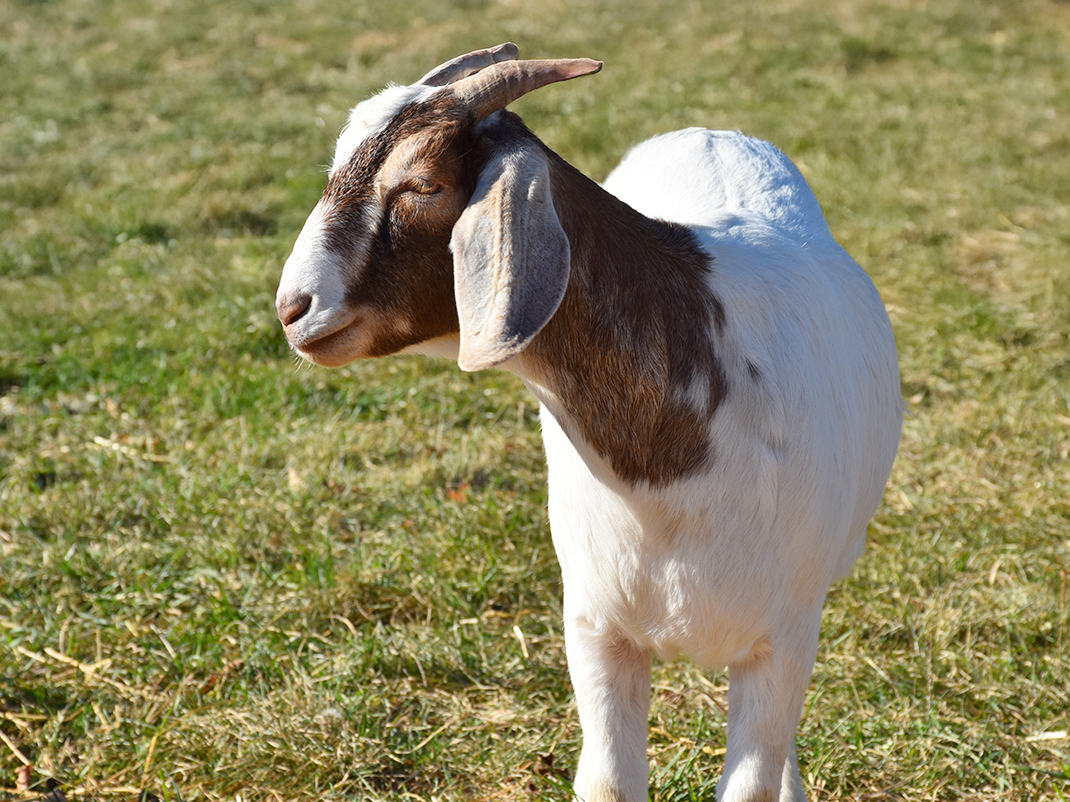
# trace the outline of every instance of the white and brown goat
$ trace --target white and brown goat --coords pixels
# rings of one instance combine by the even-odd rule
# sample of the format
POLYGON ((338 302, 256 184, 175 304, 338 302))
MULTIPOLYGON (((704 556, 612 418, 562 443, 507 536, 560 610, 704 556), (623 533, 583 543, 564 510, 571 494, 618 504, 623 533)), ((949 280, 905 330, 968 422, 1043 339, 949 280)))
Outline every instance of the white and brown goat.
POLYGON ((410 86, 392 87, 355 107, 340 138, 324 193, 297 240, 278 289, 277 310, 290 344, 307 360, 327 366, 404 351, 452 357, 467 371, 499 366, 520 375, 539 399, 549 475, 552 536, 563 574, 566 647, 584 738, 575 784, 576 797, 587 802, 639 802, 647 799, 647 730, 651 661, 685 655, 703 666, 730 668, 727 753, 716 797, 723 802, 805 800, 793 741, 816 651, 823 601, 830 583, 847 572, 860 552, 896 453, 903 413, 893 332, 878 294, 868 277, 834 240, 812 192, 794 165, 773 146, 735 133, 690 129, 652 139, 633 150, 600 188, 552 152, 505 107, 528 91, 600 70, 591 60, 518 61, 511 43, 454 59, 410 86))

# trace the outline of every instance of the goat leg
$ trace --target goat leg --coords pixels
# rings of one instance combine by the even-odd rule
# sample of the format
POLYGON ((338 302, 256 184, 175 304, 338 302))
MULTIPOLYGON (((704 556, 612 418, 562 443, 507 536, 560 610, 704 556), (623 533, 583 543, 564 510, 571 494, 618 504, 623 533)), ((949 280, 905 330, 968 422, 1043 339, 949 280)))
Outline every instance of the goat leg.
POLYGON ((648 799, 647 724, 650 701, 651 655, 615 631, 601 631, 583 618, 568 617, 565 626, 566 649, 583 735, 583 742, 574 789, 577 799, 586 802, 644 802, 648 799))

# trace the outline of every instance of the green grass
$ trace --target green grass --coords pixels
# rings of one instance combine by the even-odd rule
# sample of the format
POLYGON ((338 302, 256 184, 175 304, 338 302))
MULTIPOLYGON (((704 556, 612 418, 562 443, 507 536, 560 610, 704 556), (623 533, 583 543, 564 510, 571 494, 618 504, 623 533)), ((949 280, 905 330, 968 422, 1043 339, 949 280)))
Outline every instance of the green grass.
MULTIPOLYGON (((512 39, 526 56, 595 56, 607 64, 599 76, 532 94, 515 105, 531 127, 576 166, 601 179, 632 143, 687 124, 736 129, 774 141, 802 167, 840 239, 882 289, 899 341, 904 393, 913 406, 887 495, 855 573, 833 589, 799 739, 803 777, 818 800, 1057 800, 1070 798, 1070 37, 1070 6, 1056 0, 702 3, 362 2, 11 0, 0 6, 0 739, 0 798, 31 799, 53 780, 73 799, 132 800, 143 788, 163 799, 565 800, 580 741, 561 639, 560 579, 547 532, 545 479, 533 399, 506 373, 463 374, 449 364, 402 357, 331 371, 295 366, 273 315, 273 294, 287 251, 323 186, 323 169, 349 106, 389 81, 406 81, 459 52, 512 39), (15 790, 23 757, 32 763, 32 790, 15 790)), ((725 678, 682 664, 656 667, 651 722, 652 800, 711 800, 724 746, 725 678)))

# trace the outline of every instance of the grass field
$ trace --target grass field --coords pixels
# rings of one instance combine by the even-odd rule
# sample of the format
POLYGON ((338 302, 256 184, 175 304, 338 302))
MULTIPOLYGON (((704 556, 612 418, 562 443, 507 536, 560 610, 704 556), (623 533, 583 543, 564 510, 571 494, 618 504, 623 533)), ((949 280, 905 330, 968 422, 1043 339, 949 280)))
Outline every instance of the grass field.
MULTIPOLYGON (((56 783, 70 799, 134 800, 143 789, 163 800, 564 800, 580 742, 561 638, 560 579, 547 532, 545 478, 533 398, 507 373, 463 374, 448 363, 401 357, 332 371, 295 365, 273 313, 273 293, 290 245, 321 190, 334 139, 350 106, 389 81, 411 81, 445 58, 510 39, 528 56, 594 56, 607 65, 599 76, 535 93, 515 107, 548 144, 590 175, 602 179, 631 143, 688 124, 737 129, 773 141, 798 163, 823 204, 834 232, 880 287, 897 333, 908 418, 896 467, 855 573, 832 589, 798 745, 809 793, 819 800, 1070 800, 1070 4, 1051 0, 946 0, 575 3, 412 0, 402 3, 248 0, 5 0, 0 19, 0 799, 33 799, 56 783)), ((726 677, 684 665, 656 666, 651 721, 652 801, 712 800, 724 745, 726 677)))

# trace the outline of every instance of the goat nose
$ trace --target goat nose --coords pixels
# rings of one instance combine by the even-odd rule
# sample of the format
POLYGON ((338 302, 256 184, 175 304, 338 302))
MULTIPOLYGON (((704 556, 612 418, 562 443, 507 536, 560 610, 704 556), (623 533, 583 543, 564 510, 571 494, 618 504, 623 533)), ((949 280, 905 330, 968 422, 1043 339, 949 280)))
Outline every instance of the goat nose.
POLYGON ((290 291, 279 296, 276 305, 277 314, 284 327, 288 327, 302 317, 309 309, 312 303, 312 297, 305 293, 290 291))

